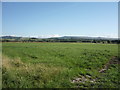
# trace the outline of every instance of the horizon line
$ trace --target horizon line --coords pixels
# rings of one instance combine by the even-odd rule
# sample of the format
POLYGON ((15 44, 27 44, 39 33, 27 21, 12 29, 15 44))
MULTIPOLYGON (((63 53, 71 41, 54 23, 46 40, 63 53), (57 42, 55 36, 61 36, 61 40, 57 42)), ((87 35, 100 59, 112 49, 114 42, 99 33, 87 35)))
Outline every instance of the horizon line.
POLYGON ((22 35, 0 35, 0 37, 7 36, 20 37, 27 37, 31 38, 29 37, 40 38, 51 38, 55 37, 53 38, 57 37, 55 38, 60 37, 68 36, 81 37, 96 37, 109 38, 119 38, 119 36, 116 36, 112 37, 114 36, 101 35, 97 36, 99 35, 91 35, 93 36, 89 35, 38 35, 32 36, 34 35, 29 36, 31 35, 26 36, 22 35))

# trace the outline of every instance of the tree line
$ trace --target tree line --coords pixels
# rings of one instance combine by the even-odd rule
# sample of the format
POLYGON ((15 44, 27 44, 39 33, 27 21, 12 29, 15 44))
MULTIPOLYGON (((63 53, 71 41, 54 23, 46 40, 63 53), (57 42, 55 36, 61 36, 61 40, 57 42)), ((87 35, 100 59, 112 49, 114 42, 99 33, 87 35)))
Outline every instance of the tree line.
POLYGON ((84 43, 102 43, 115 44, 119 44, 120 42, 120 40, 109 40, 95 39, 66 39, 52 38, 46 38, 42 39, 34 38, 20 38, 22 39, 19 38, 17 39, 1 39, 0 41, 3 42, 71 42, 84 43))

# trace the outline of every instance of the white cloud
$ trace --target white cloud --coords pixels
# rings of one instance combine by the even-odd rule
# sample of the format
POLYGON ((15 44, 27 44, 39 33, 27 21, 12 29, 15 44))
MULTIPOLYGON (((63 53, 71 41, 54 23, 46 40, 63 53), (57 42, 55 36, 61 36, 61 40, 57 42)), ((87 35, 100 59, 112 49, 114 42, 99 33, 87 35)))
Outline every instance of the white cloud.
POLYGON ((110 34, 97 35, 96 36, 100 37, 113 38, 118 38, 118 34, 112 34, 114 33, 110 34))
POLYGON ((54 34, 52 35, 33 35, 35 36, 31 35, 31 37, 29 34, 29 36, 15 35, 0 35, 3 36, 12 36, 25 37, 30 37, 43 38, 47 38, 56 37, 69 36, 82 36, 95 37, 100 37, 113 38, 118 38, 118 34, 103 34, 99 35, 101 34, 91 35, 70 35, 72 34, 68 35, 64 35, 54 34))
POLYGON ((118 38, 118 34, 117 33, 115 34, 111 33, 113 34, 101 34, 89 35, 61 35, 64 36, 82 36, 95 37, 100 37, 113 38, 118 38))
POLYGON ((55 35, 51 35, 51 37, 62 37, 60 35, 56 34, 55 35))
POLYGON ((56 34, 52 35, 41 35, 37 37, 40 38, 46 38, 57 37, 62 37, 60 35, 56 34))

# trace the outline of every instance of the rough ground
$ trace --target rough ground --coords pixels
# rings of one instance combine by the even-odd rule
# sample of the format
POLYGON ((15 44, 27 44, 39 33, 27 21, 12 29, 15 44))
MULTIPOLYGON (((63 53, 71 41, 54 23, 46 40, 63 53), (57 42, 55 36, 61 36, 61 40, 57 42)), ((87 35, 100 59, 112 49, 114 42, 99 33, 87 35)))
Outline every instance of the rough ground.
POLYGON ((112 57, 110 61, 104 65, 105 66, 101 69, 100 70, 99 72, 101 73, 105 73, 106 70, 108 70, 111 64, 120 64, 120 60, 117 56, 113 56, 115 57, 112 57))
MULTIPOLYGON (((79 75, 79 76, 71 81, 71 83, 83 83, 87 82, 96 83, 96 82, 98 79, 99 78, 93 79, 92 80, 92 76, 88 75, 82 76, 83 75, 79 75)), ((104 65, 102 69, 99 70, 100 73, 104 73, 110 68, 111 64, 120 64, 120 60, 117 56, 113 56, 109 61, 109 62, 104 65)))

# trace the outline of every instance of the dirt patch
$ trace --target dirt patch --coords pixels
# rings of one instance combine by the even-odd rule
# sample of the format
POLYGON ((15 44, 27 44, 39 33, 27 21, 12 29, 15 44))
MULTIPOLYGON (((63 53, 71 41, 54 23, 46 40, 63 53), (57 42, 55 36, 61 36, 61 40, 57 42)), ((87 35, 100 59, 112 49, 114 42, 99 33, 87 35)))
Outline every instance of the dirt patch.
POLYGON ((92 76, 88 75, 82 76, 84 75, 79 75, 79 76, 71 81, 71 83, 83 83, 88 82, 95 83, 96 79, 93 79, 92 76))
POLYGON ((105 71, 109 69, 112 64, 120 64, 120 58, 116 57, 118 56, 113 56, 108 63, 105 64, 102 69, 99 70, 100 73, 105 73, 105 71))

